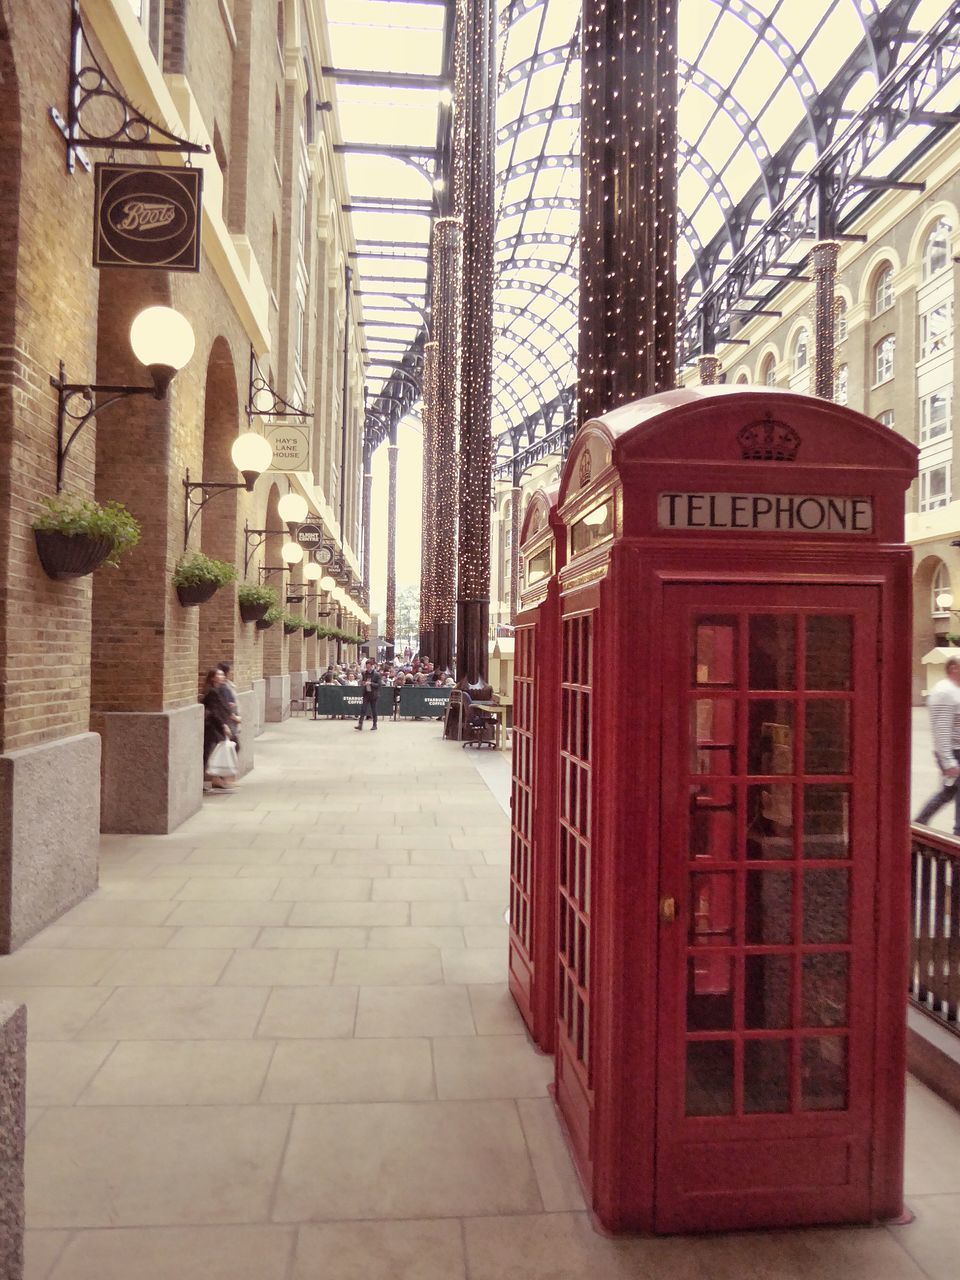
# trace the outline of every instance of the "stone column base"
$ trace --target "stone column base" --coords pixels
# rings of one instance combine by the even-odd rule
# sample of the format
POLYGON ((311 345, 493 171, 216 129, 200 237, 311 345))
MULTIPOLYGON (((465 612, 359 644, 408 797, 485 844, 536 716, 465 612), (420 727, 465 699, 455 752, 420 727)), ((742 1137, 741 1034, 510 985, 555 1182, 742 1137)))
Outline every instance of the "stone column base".
POLYGON ((169 834, 201 807, 203 790, 203 707, 198 704, 170 711, 101 713, 92 718, 103 740, 103 761, 101 787, 101 829, 107 833, 169 834))
POLYGON ((244 775, 254 768, 254 741, 258 731, 258 715, 257 696, 254 690, 237 692, 238 707, 241 718, 240 732, 239 767, 240 776, 244 775))
POLYGON ((263 733, 266 720, 266 680, 261 678, 252 681, 252 690, 256 699, 256 718, 255 737, 263 733))
POLYGON ((101 741, 95 733, 84 734, 0 755, 0 954, 10 953, 93 891, 98 883, 101 741))
POLYGON ((308 672, 304 671, 290 673, 290 699, 302 698, 304 683, 309 677, 308 672))
POLYGON ((281 722, 288 718, 290 713, 290 698, 291 676, 287 675, 270 676, 266 677, 266 695, 265 718, 267 722, 281 722))
POLYGON ((26 1117, 26 1051, 27 1019, 26 1006, 0 1002, 0 1276, 5 1280, 22 1280, 23 1272, 24 1192, 24 1160, 26 1117))

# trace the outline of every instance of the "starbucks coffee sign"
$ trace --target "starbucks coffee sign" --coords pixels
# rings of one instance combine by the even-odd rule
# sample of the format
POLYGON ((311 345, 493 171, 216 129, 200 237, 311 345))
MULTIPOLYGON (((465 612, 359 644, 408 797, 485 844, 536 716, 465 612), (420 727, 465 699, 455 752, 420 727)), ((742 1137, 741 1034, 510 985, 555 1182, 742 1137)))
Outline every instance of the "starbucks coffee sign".
POLYGON ((132 267, 171 271, 197 272, 200 268, 202 183, 202 170, 186 167, 147 166, 98 163, 95 167, 95 202, 93 266, 100 268, 132 267))
POLYGON ((658 501, 658 524, 661 529, 754 532, 782 532, 800 535, 872 534, 873 528, 873 506, 871 498, 796 494, 751 494, 674 492, 660 494, 658 501))

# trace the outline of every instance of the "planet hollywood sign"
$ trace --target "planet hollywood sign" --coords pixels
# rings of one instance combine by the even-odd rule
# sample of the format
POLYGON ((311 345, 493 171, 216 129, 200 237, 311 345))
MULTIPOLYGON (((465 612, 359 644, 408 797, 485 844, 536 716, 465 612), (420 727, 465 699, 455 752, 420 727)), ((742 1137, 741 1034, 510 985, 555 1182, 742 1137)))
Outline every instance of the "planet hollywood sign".
POLYGON ((133 267, 172 271, 196 272, 200 270, 202 170, 188 167, 147 166, 100 163, 95 166, 95 207, 93 263, 95 267, 133 267))
POLYGON ((796 494, 743 494, 700 492, 660 493, 658 500, 658 525, 661 529, 791 533, 799 535, 820 534, 851 534, 868 535, 873 532, 873 506, 871 498, 796 494))

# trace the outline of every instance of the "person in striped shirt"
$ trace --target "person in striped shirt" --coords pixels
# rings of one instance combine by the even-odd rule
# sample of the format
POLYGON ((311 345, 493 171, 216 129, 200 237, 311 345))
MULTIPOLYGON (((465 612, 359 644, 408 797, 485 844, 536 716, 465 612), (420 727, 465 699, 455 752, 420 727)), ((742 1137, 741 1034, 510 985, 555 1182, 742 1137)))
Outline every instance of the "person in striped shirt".
POLYGON ((960 659, 950 657, 945 666, 945 677, 929 691, 928 702, 935 758, 943 778, 943 786, 925 804, 915 819, 918 823, 927 824, 937 811, 952 800, 955 804, 954 823, 954 835, 960 835, 960 788, 957 784, 960 776, 960 659))

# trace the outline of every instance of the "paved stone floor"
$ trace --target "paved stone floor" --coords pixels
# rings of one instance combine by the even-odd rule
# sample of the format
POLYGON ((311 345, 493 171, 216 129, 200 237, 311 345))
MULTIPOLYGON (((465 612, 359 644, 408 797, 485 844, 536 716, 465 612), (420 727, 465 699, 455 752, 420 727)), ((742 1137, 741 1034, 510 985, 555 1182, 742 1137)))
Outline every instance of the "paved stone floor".
POLYGON ((441 741, 435 723, 386 724, 361 738, 348 723, 297 720, 273 728, 258 742, 258 767, 232 795, 214 795, 173 837, 104 839, 102 889, 12 957, 0 959, 0 995, 25 1000, 29 1008, 28 1280, 580 1280, 953 1280, 960 1272, 960 1118, 920 1085, 910 1085, 908 1191, 917 1222, 907 1227, 745 1234, 706 1239, 610 1240, 593 1233, 546 1092, 551 1063, 530 1048, 505 989, 506 757, 484 758, 441 741))

